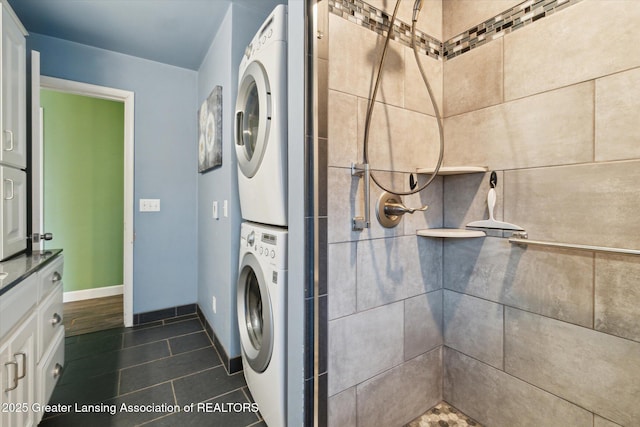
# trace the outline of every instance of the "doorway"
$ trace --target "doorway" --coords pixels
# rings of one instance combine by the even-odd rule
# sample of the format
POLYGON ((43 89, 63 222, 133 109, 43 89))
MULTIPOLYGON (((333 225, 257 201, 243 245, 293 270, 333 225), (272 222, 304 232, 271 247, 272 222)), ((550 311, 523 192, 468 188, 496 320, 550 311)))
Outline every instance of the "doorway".
MULTIPOLYGON (((41 103, 46 108, 42 114, 44 131, 43 184, 44 227, 52 226, 55 240, 45 245, 50 248, 63 246, 65 257, 65 303, 91 307, 94 298, 101 302, 110 301, 109 310, 113 312, 113 301, 119 299, 124 326, 132 326, 133 322, 133 93, 115 89, 41 76, 41 103), (55 138, 56 146, 47 148, 48 132, 55 138), (54 210, 54 215, 47 214, 48 209, 54 210), (65 132, 74 138, 65 138, 65 132)), ((109 324, 102 312, 105 329, 114 326, 112 316, 109 324)))

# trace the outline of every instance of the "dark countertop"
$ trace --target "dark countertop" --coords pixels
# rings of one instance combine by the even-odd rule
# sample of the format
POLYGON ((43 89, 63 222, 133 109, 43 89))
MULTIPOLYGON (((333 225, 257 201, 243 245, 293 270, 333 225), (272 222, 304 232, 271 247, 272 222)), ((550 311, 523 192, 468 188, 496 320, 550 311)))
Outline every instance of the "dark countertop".
POLYGON ((22 254, 2 262, 0 262, 0 296, 11 289, 27 277, 40 269, 46 265, 59 254, 62 252, 62 249, 51 249, 53 250, 35 251, 30 255, 22 254))

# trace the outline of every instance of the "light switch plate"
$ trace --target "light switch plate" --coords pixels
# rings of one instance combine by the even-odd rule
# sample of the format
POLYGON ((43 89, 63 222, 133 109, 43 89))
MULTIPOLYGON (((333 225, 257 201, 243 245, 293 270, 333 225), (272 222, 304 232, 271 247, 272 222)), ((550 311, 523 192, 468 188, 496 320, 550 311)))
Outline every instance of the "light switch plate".
POLYGON ((139 211, 142 212, 159 212, 160 210, 160 199, 140 199, 139 202, 140 203, 139 207, 139 211))
POLYGON ((212 215, 213 219, 219 219, 218 207, 218 203, 217 201, 213 201, 212 210, 212 215))

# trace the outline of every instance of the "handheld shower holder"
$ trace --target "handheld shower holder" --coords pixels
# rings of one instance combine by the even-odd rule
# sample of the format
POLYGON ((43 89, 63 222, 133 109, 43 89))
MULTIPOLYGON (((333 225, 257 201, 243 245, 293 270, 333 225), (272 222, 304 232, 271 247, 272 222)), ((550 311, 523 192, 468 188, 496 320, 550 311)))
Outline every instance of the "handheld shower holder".
POLYGON ((351 165, 351 175, 364 178, 364 216, 357 216, 352 218, 352 231, 360 231, 370 227, 370 175, 370 169, 368 163, 359 164, 353 163, 351 165))

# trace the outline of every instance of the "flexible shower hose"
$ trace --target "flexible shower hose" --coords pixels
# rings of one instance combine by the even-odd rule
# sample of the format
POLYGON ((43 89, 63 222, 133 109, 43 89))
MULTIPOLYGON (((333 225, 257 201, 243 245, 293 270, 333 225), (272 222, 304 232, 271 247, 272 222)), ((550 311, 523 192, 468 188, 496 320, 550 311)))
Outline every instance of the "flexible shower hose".
MULTIPOLYGON (((440 147, 438 161, 433 172, 425 183, 417 188, 409 191, 397 191, 386 188, 371 172, 371 177, 378 187, 387 192, 401 196, 411 195, 420 192, 433 182, 442 164, 444 148, 444 139, 443 130, 440 113, 431 88, 418 55, 418 50, 416 40, 416 26, 418 18, 418 14, 414 12, 411 31, 412 35, 411 41, 415 60, 423 80, 426 86, 432 103, 438 126, 440 142, 440 147)), ((380 83, 383 68, 389 43, 393 32, 393 28, 401 0, 397 0, 389 26, 377 72, 373 93, 368 105, 365 123, 364 138, 364 163, 369 164, 369 157, 368 153, 370 124, 380 83)))

